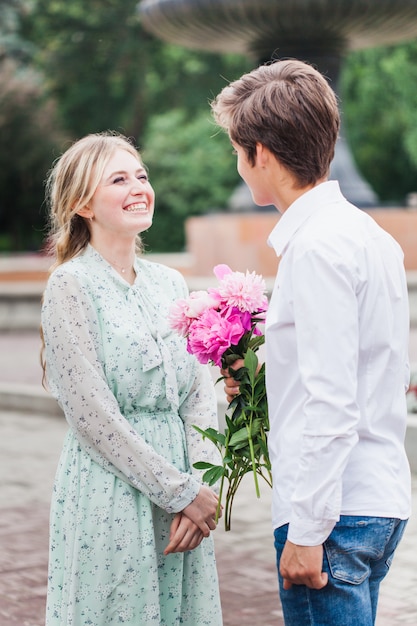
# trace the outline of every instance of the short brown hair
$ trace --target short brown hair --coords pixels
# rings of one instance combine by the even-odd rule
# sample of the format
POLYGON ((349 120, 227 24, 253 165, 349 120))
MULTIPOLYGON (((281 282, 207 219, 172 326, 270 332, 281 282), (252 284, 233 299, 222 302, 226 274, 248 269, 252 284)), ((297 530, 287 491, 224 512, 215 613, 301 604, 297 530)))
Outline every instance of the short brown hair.
POLYGON ((217 124, 227 131, 231 139, 244 149, 251 164, 255 164, 256 144, 260 143, 267 147, 284 166, 293 174, 300 187, 315 183, 328 174, 334 151, 340 125, 337 97, 325 78, 309 64, 293 59, 276 61, 259 67, 226 86, 211 104, 212 110, 217 124))

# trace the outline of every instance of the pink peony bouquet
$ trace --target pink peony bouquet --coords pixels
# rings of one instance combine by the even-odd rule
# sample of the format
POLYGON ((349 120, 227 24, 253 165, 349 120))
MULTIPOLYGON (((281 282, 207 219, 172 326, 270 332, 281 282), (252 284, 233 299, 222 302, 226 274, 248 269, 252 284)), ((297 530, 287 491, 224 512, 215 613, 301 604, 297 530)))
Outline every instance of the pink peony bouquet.
POLYGON ((212 441, 221 453, 222 465, 214 465, 207 462, 199 462, 194 465, 197 469, 204 470, 203 480, 211 485, 220 480, 220 491, 217 517, 219 517, 226 480, 228 484, 225 497, 225 529, 230 530, 233 499, 245 474, 252 472, 254 479, 256 495, 260 497, 258 476, 262 477, 268 484, 272 484, 271 471, 267 447, 267 436, 269 425, 265 386, 265 367, 259 364, 256 352, 264 342, 264 336, 258 325, 264 322, 268 303, 265 283, 262 277, 254 273, 233 272, 227 265, 219 265, 214 268, 214 273, 219 282, 218 287, 191 293, 188 298, 177 300, 171 308, 169 319, 171 326, 181 335, 187 339, 187 349, 203 364, 210 363, 230 372, 239 384, 239 393, 229 405, 226 415, 226 427, 224 433, 211 428, 204 430, 194 426, 205 437, 212 441), (237 369, 232 368, 235 363, 242 360, 245 364, 237 369))

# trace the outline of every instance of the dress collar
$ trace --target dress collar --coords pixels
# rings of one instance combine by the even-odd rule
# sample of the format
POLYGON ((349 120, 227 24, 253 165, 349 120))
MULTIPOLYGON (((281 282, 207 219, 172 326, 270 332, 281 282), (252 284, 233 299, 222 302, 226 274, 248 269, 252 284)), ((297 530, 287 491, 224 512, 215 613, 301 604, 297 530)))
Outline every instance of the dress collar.
POLYGON ((117 271, 89 242, 84 251, 83 255, 87 258, 92 258, 95 262, 97 264, 104 268, 111 276, 115 280, 121 285, 127 289, 131 288, 137 283, 139 275, 139 259, 137 255, 135 257, 133 265, 136 275, 135 281, 132 285, 123 278, 117 271))

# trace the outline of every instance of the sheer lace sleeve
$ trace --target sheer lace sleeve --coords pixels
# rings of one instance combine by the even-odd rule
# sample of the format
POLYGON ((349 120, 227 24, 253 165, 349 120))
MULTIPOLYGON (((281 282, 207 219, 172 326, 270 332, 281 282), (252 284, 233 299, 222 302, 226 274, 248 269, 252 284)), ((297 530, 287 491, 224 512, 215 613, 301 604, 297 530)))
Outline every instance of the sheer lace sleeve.
POLYGON ((74 431, 80 444, 98 464, 126 481, 142 492, 157 505, 169 512, 176 512, 185 508, 196 496, 199 490, 199 484, 195 477, 179 471, 161 456, 136 433, 121 413, 117 402, 107 383, 100 353, 100 333, 98 319, 89 295, 79 279, 60 267, 50 278, 45 292, 42 310, 42 325, 45 338, 45 352, 47 367, 47 379, 50 390, 59 403, 70 426, 74 431))

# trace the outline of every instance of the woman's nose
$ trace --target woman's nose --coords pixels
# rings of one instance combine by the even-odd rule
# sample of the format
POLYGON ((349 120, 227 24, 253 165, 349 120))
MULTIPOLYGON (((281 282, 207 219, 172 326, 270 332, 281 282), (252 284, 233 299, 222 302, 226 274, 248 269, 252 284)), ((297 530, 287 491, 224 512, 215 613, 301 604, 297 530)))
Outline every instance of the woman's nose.
POLYGON ((133 182, 131 188, 131 193, 134 195, 138 195, 144 193, 144 185, 141 181, 137 180, 133 182))

